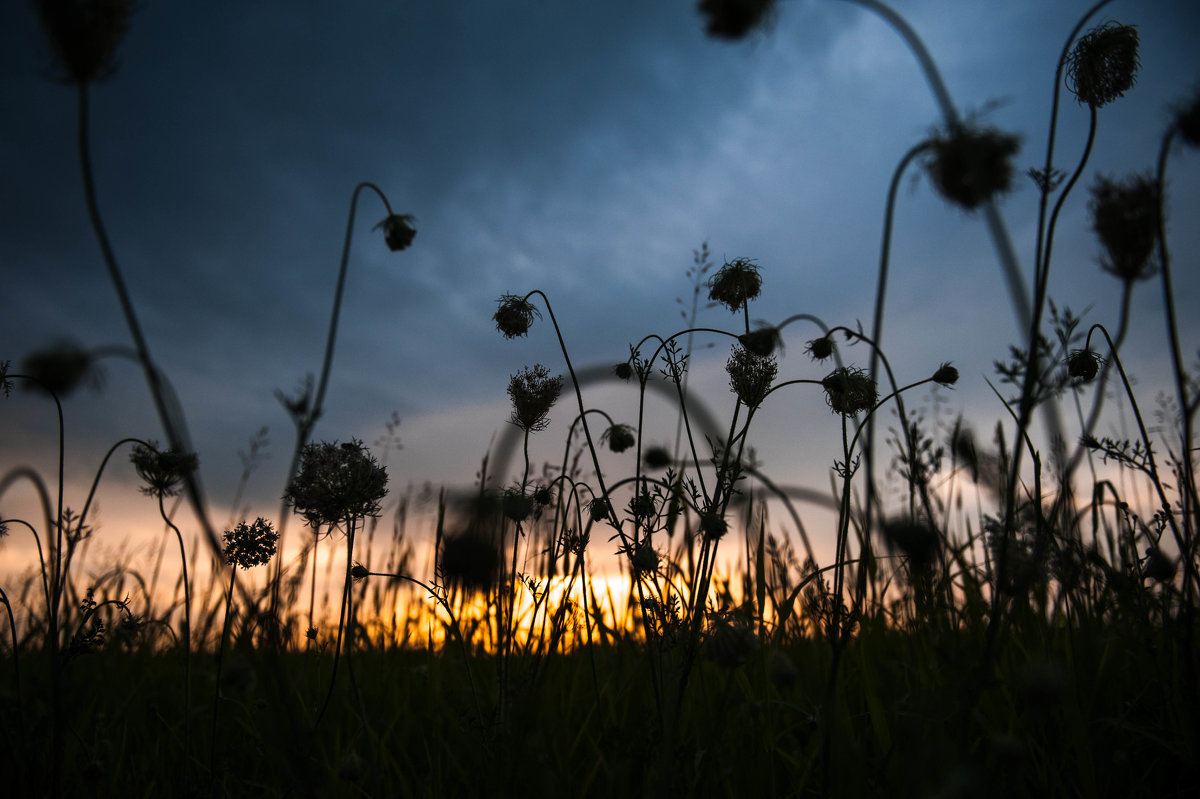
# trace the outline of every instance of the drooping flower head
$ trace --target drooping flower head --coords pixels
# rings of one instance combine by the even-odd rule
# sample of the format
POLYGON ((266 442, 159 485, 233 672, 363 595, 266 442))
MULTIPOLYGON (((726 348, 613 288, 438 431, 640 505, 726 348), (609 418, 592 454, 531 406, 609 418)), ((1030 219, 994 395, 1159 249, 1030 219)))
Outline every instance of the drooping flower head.
POLYGON ((737 258, 721 267, 708 281, 709 299, 725 306, 732 312, 738 311, 750 300, 759 296, 762 284, 759 268, 752 260, 744 258, 737 258))
POLYGON ((251 524, 242 521, 234 529, 224 532, 224 558, 228 565, 245 569, 268 563, 275 553, 278 538, 278 534, 270 523, 259 517, 251 524))
POLYGON ((985 128, 965 123, 960 123, 938 131, 931 137, 929 154, 925 159, 925 167, 937 191, 948 201, 968 211, 973 211, 991 199, 1011 190, 1013 170, 1011 160, 1020 147, 1020 137, 991 128, 985 128))
POLYGON ((376 225, 376 229, 382 228, 384 233, 386 243, 391 251, 402 251, 411 245, 417 232, 414 224, 416 220, 411 214, 391 214, 376 225))
POLYGON ((822 385, 825 389, 827 405, 836 413, 845 416, 849 416, 872 409, 878 398, 877 386, 864 370, 851 367, 843 367, 833 371, 822 380, 822 385))
POLYGON ((346 443, 326 442, 307 444, 301 452, 300 468, 282 497, 314 528, 378 515, 383 497, 387 494, 387 473, 359 440, 353 439, 346 443))
POLYGON ((1079 101, 1095 108, 1100 108, 1121 96, 1134 85, 1140 62, 1138 51, 1139 37, 1136 27, 1113 21, 1093 29, 1079 39, 1069 54, 1066 64, 1066 84, 1079 101))
POLYGON ((68 83, 86 84, 109 77, 116 69, 115 54, 129 27, 129 20, 136 8, 135 0, 35 0, 34 4, 43 30, 52 47, 57 77, 68 83))
POLYGON ((812 359, 819 361, 825 360, 832 356, 834 349, 834 341, 828 336, 823 336, 809 341, 805 348, 812 359))
POLYGON ((753 30, 768 23, 773 15, 777 0, 699 0, 697 9, 705 19, 706 33, 712 37, 733 40, 741 39, 753 30))
POLYGON ((92 355, 76 343, 65 341, 49 348, 36 351, 25 357, 21 366, 23 372, 33 378, 39 386, 51 392, 60 398, 66 397, 82 384, 88 382, 95 386, 99 384, 100 378, 92 355))
POLYGON ((1089 349, 1076 349, 1071 352, 1067 360, 1068 375, 1072 378, 1075 383, 1080 384, 1089 382, 1097 376, 1100 367, 1103 363, 1103 358, 1097 353, 1089 349))
POLYGON ((1158 269, 1153 256, 1159 224, 1160 205, 1157 184, 1151 176, 1135 175, 1122 182, 1100 175, 1092 187, 1089 208, 1092 218, 1092 225, 1104 249, 1100 264, 1103 269, 1129 283, 1150 278, 1158 269))
POLYGON ((526 298, 513 294, 505 294, 500 297, 497 310, 493 316, 498 330, 508 339, 519 337, 526 335, 535 317, 540 318, 540 311, 526 298))
POLYGON ((615 453, 620 453, 626 451, 636 443, 635 432, 631 426, 618 423, 610 426, 601 436, 601 442, 607 441, 610 450, 615 453))
POLYGON ((743 404, 752 409, 756 408, 762 403, 777 375, 778 367, 775 357, 768 355, 757 355, 740 345, 735 345, 726 365, 726 370, 729 375, 731 388, 743 404))
POLYGON ((770 356, 777 349, 782 349, 782 338, 777 327, 766 325, 762 325, 751 331, 738 336, 739 343, 754 355, 763 356, 770 356))
POLYGON ((140 490, 147 495, 162 498, 177 495, 180 490, 180 484, 186 476, 197 468, 198 459, 195 453, 182 453, 177 450, 159 451, 151 441, 151 446, 135 445, 130 457, 136 471, 145 483, 140 490))
POLYGON ((1190 99, 1174 110, 1174 122, 1177 130, 1182 140, 1192 147, 1200 147, 1200 90, 1197 90, 1190 99))
POLYGON ((519 428, 531 433, 543 430, 549 425, 548 414, 560 394, 563 384, 562 376, 551 376, 548 369, 539 363, 531 367, 527 367, 512 376, 508 388, 508 392, 513 405, 513 409, 510 421, 519 428))
POLYGON ((949 387, 953 386, 959 380, 959 373, 957 369, 948 362, 940 365, 933 375, 931 379, 938 384, 949 387))

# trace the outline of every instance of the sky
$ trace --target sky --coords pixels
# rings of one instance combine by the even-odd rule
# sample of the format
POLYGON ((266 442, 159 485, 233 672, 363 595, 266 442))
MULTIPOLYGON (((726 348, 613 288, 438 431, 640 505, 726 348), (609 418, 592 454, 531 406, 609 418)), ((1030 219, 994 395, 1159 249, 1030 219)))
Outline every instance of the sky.
MULTIPOLYGON (((716 263, 743 256, 761 265, 765 288, 751 318, 778 321, 796 312, 851 326, 871 320, 886 188, 899 158, 940 122, 939 110, 909 50, 885 23, 856 4, 834 0, 783 1, 771 26, 736 44, 707 38, 693 3, 382 2, 299 4, 277 0, 143 3, 121 48, 117 73, 92 90, 92 150, 101 209, 151 350, 182 401, 214 519, 276 514, 295 433, 274 392, 291 393, 320 366, 352 190, 362 180, 382 188, 395 211, 417 217, 413 247, 390 253, 373 227, 386 213, 369 193, 359 202, 334 366, 316 439, 378 441, 395 413, 403 446, 386 454, 392 486, 471 486, 485 452, 508 425, 508 377, 527 364, 566 368, 547 316, 524 339, 504 340, 490 320, 500 294, 541 289, 550 297, 573 363, 582 368, 614 364, 644 335, 680 330, 694 251, 706 242, 716 263), (271 445, 239 508, 231 508, 249 438, 266 426, 271 445)), ((76 108, 72 90, 47 78, 50 61, 30 3, 5 3, 0 15, 0 362, 68 339, 92 348, 131 342, 87 219, 75 142, 76 108)), ((901 381, 921 379, 949 360, 963 373, 958 387, 938 394, 942 415, 962 413, 985 433, 1006 413, 988 386, 993 362, 1022 340, 983 218, 946 205, 916 167, 902 183, 896 219, 884 346, 901 381)), ((1044 159, 1055 63, 1068 33, 1091 2, 896 0, 894 5, 926 42, 960 111, 1023 137, 1014 189, 999 206, 1029 280, 1038 195, 1022 171, 1044 159)), ((1116 1, 1094 18, 1138 25, 1142 65, 1135 88, 1103 110, 1089 168, 1061 214, 1050 295, 1091 322, 1115 323, 1120 284, 1097 267, 1099 249, 1088 223, 1086 187, 1101 173, 1118 177, 1152 168, 1172 105, 1200 85, 1200 7, 1192 0, 1116 1)), ((138 367, 109 357, 99 386, 74 393, 64 402, 67 504, 78 509, 106 449, 123 436, 164 439, 138 367)), ((825 489, 838 450, 838 425, 818 392, 796 389, 765 405, 752 438, 761 467, 779 483, 825 489)), ((1169 228, 1186 353, 1195 359, 1200 155, 1177 148, 1170 163, 1169 228)), ((20 387, 0 403, 0 473, 30 464, 54 483, 57 443, 53 405, 20 387)), ((97 520, 105 545, 141 551, 161 527, 123 454, 103 478, 97 520)), ((1125 358, 1148 405, 1169 384, 1159 283, 1138 286, 1125 358)), ((734 407, 723 369, 729 344, 696 339, 691 386, 722 420, 734 407)), ((1064 92, 1056 148, 1065 169, 1083 150, 1087 111, 1064 92)), ((815 327, 789 327, 779 378, 821 378, 828 369, 803 354, 815 327)), ((636 423, 636 398, 629 386, 600 381, 586 387, 588 402, 636 423)), ((534 460, 557 461, 572 412, 565 398, 535 443, 534 460)), ((0 575, 23 571, 34 561, 31 537, 17 532, 0 544, 0 575)), ((673 441, 675 415, 653 401, 644 434, 651 443, 673 441)), ((0 501, 0 515, 26 511, 29 489, 15 485, 0 501)), ((700 309, 699 324, 726 328, 738 321, 720 307, 700 309)), ((862 347, 843 355, 865 367, 862 347)))

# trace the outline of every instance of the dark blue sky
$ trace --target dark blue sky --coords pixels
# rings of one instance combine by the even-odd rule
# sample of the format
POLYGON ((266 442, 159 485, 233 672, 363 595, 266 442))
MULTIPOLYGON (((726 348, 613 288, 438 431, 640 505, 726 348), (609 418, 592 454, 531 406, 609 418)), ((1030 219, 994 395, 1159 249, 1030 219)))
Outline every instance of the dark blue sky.
MULTIPOLYGON (((492 436, 506 425, 508 376, 528 363, 564 368, 552 331, 544 322, 525 340, 503 341, 490 322, 497 296, 541 287, 552 299, 576 364, 620 361, 643 334, 675 330, 692 250, 707 240, 716 258, 751 257, 762 266, 767 292, 751 315, 773 321, 803 311, 840 325, 871 318, 885 190, 896 162, 941 119, 912 56, 886 24, 855 5, 834 0, 783 3, 773 28, 736 45, 706 39, 693 4, 498 2, 307 4, 284 2, 147 3, 134 19, 115 76, 93 90, 93 150, 101 207, 153 353, 182 398, 219 524, 241 469, 236 452, 258 428, 269 426, 273 456, 250 487, 253 513, 275 515, 293 435, 275 396, 319 368, 351 190, 364 179, 380 185, 397 211, 417 215, 419 232, 411 250, 391 254, 371 228, 385 213, 371 195, 360 203, 334 371, 317 439, 377 438, 395 410, 406 449, 389 457, 394 483, 469 483, 492 436)), ((0 359, 14 360, 65 337, 93 346, 130 341, 87 220, 79 176, 73 91, 46 79, 48 56, 29 5, 8 2, 0 13, 0 293, 0 359)), ((984 379, 1019 336, 983 220, 946 206, 915 168, 900 195, 886 346, 902 379, 920 379, 948 359, 964 374, 948 402, 987 428, 1004 415, 984 379)), ((899 0, 894 3, 926 40, 960 109, 1023 136, 1018 171, 1043 160, 1055 60, 1086 2, 899 0)), ((1200 82, 1200 11, 1192 0, 1117 1, 1096 17, 1139 25, 1143 69, 1130 95, 1103 110, 1091 166, 1062 216, 1050 294, 1092 321, 1114 322, 1120 282, 1099 271, 1084 191, 1098 172, 1120 176, 1152 167, 1170 106, 1200 82)), ((78 506, 104 449, 123 435, 162 438, 139 371, 126 361, 108 361, 102 390, 80 392, 66 402, 69 503, 78 506)), ((758 454, 778 481, 826 486, 838 431, 819 394, 795 392, 762 412, 758 454)), ((1176 152, 1171 166, 1170 226, 1186 342, 1196 342, 1200 154, 1176 152)), ((0 407, 0 469, 30 462, 52 475, 54 418, 46 401, 18 391, 0 407)), ((1150 403, 1167 375, 1158 283, 1146 283, 1137 292, 1127 358, 1150 403)), ((1037 196, 1030 182, 1020 177, 1001 207, 1019 255, 1030 268, 1037 196)), ((153 515, 150 505, 125 513, 133 475, 123 461, 106 483, 103 522, 116 539, 153 515)), ((695 356, 694 380, 721 416, 730 408, 723 344, 695 356)), ((1081 151, 1088 114, 1065 94, 1057 150, 1066 169, 1081 151)), ((779 378, 823 376, 802 352, 813 330, 792 328, 779 378)), ((544 436, 544 458, 557 459, 568 418, 564 410, 544 436)), ((631 393, 605 389, 593 396, 624 417, 634 413, 631 393)), ((0 550, 0 571, 29 552, 12 538, 0 550)), ((670 439, 674 418, 665 409, 650 439, 670 439)), ((699 321, 726 326, 729 314, 712 308, 699 321)))

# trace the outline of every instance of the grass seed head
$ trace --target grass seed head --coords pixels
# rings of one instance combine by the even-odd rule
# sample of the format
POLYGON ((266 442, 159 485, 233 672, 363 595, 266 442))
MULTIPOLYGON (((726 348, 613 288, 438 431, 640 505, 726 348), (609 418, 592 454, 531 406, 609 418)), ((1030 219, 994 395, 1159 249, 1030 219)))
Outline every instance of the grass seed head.
POLYGON ((1122 96, 1134 85, 1140 62, 1138 51, 1139 37, 1136 27, 1112 21, 1094 28, 1078 40, 1068 56, 1066 64, 1066 85, 1079 101, 1098 109, 1122 96))

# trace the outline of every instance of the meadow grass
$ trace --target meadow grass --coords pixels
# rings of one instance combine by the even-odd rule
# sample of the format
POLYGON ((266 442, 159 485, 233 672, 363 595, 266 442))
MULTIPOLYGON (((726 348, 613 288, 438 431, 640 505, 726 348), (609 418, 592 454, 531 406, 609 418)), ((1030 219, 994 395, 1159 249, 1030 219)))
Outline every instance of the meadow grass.
MULTIPOLYGON (((89 498, 78 515, 65 505, 61 465, 56 481, 19 466, 0 477, 0 498, 16 484, 31 486, 42 518, 0 518, 7 534, 34 536, 40 557, 23 582, 0 588, 6 618, 0 673, 0 748, 9 795, 538 796, 1190 795, 1200 776, 1200 688, 1197 684, 1197 500, 1192 429, 1200 387, 1183 365, 1164 216, 1168 157, 1200 144, 1200 98, 1182 104, 1166 129, 1153 175, 1098 179, 1090 191, 1091 223, 1126 297, 1115 331, 1077 318, 1047 295, 1058 215, 1086 170, 1099 113, 1133 84, 1140 61, 1136 28, 1113 22, 1087 29, 1098 2, 1069 35, 1057 65, 1045 163, 1030 173, 1040 192, 1032 285, 1012 297, 1029 335, 995 369, 999 419, 991 445, 980 444, 960 422, 945 430, 904 404, 909 397, 959 380, 953 364, 932 362, 926 375, 897 376, 887 358, 883 329, 895 189, 906 169, 919 165, 951 206, 985 214, 1011 285, 1025 285, 994 204, 1011 186, 1015 136, 959 118, 919 38, 896 13, 876 1, 858 3, 884 16, 915 50, 943 109, 944 123, 903 157, 890 183, 872 330, 827 322, 810 312, 751 327, 751 305, 769 289, 770 270, 741 257, 713 269, 706 244, 695 252, 685 329, 644 338, 604 378, 637 394, 638 418, 625 423, 584 399, 591 372, 577 372, 549 297, 537 290, 500 296, 492 320, 507 339, 551 333, 560 345, 564 375, 538 364, 514 372, 509 388, 521 478, 497 486, 485 457, 475 492, 433 499, 431 564, 421 568, 405 533, 407 499, 382 523, 388 471, 361 441, 311 441, 328 385, 358 196, 368 190, 383 202, 386 245, 407 250, 417 231, 373 183, 354 188, 321 375, 282 400, 297 430, 278 520, 233 523, 220 537, 209 520, 189 433, 163 368, 151 358, 98 212, 88 154, 87 87, 109 67, 132 10, 127 2, 96 2, 99 13, 78 17, 51 2, 38 4, 65 78, 79 89, 81 163, 91 219, 169 443, 119 440, 98 469, 97 484, 117 452, 128 457, 180 549, 180 578, 173 592, 121 562, 85 585, 72 569, 90 541, 89 498), (761 406, 797 393, 824 404, 841 443, 832 463, 833 557, 818 563, 795 503, 750 457, 751 430, 761 406), (1130 291, 1150 279, 1160 283, 1174 382, 1174 416, 1151 430, 1121 359, 1130 291), (688 367, 696 340, 728 345, 729 413, 714 415, 688 385, 688 367), (1085 105, 1091 124, 1080 162, 1061 169, 1054 159, 1061 88, 1085 105), (534 464, 529 450, 556 405, 575 409, 558 464, 534 464), (674 398, 674 447, 654 444, 644 416, 647 396, 674 398), (1126 441, 1095 433, 1108 384, 1137 429, 1126 441), (614 593, 592 564, 599 547, 617 548, 627 587, 614 593), (319 554, 331 546, 344 553, 341 575, 326 580, 334 594, 318 604, 319 554), (805 368, 781 377, 778 355, 784 340, 803 343, 805 368), (306 524, 299 555, 285 565, 283 535, 293 512, 306 524), (892 469, 876 442, 876 417, 893 411, 904 423, 888 437, 892 469), (732 319, 727 329, 697 325, 701 292, 732 319), (197 517, 190 543, 166 498, 185 498, 197 517), (795 524, 784 532, 766 520, 768 503, 795 524), (206 588, 194 584, 201 552, 212 563, 206 588), (866 369, 842 361, 851 346, 870 359, 866 369), (1080 425, 1068 435, 1061 411, 1075 405, 1080 425), (1122 470, 1116 481, 1094 469, 1100 458, 1122 470), (978 502, 974 515, 960 507, 968 491, 978 502)), ((62 420, 61 397, 83 378, 96 354, 73 348, 34 353, 19 366, 0 364, 0 385, 40 385, 62 420)), ((773 2, 700 2, 713 36, 741 37, 775 11, 773 2)))

